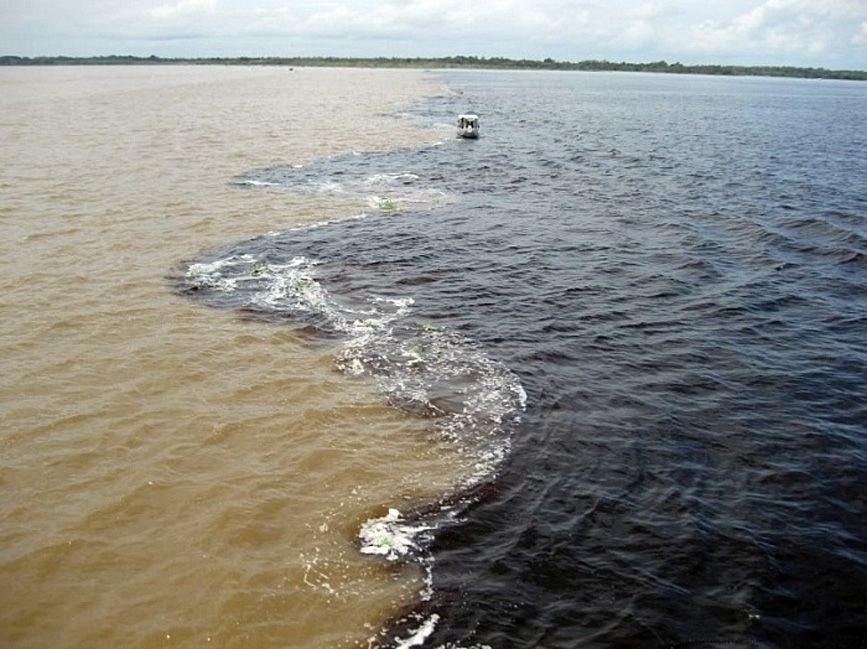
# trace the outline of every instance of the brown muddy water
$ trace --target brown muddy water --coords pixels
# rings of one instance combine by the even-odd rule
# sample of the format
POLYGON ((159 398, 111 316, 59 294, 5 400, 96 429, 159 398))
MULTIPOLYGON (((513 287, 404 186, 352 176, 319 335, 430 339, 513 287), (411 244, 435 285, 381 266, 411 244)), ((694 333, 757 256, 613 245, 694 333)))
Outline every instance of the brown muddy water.
POLYGON ((172 67, 56 68, 0 70, 0 318, 0 647, 365 647, 381 625, 415 597, 425 576, 413 565, 400 566, 358 553, 356 537, 360 523, 398 504, 423 500, 445 489, 455 477, 449 452, 421 433, 424 423, 388 407, 371 382, 336 371, 333 347, 278 325, 246 321, 236 313, 206 308, 174 295, 165 278, 181 261, 204 249, 297 224, 357 214, 367 207, 324 196, 241 190, 227 183, 236 173, 277 164, 293 164, 354 150, 380 150, 432 141, 438 136, 387 116, 420 95, 442 92, 412 71, 172 67))

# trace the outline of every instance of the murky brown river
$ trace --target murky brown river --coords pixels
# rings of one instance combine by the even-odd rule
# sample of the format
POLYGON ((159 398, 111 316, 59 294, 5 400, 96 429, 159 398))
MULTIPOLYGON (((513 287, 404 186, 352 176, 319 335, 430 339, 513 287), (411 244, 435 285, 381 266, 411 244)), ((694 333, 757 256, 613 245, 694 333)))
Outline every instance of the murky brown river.
POLYGON ((360 647, 419 591, 422 576, 415 566, 399 566, 358 553, 356 536, 360 523, 396 504, 426 499, 452 482, 447 453, 419 432, 425 424, 387 407, 371 382, 336 371, 333 348, 277 325, 245 321, 236 313, 206 308, 173 295, 165 276, 182 260, 204 249, 296 224, 355 214, 366 207, 328 197, 237 189, 227 182, 234 174, 279 163, 298 163, 350 150, 378 150, 436 139, 386 115, 422 94, 440 92, 415 71, 192 67, 58 68, 0 69, 0 515, 0 647, 360 647))

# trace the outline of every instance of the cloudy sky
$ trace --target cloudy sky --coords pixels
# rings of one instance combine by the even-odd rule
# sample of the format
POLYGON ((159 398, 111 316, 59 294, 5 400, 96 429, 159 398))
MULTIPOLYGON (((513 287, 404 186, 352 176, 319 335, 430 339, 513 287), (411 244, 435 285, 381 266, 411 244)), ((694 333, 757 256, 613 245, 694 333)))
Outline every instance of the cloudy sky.
POLYGON ((670 62, 768 64, 867 69, 867 0, 94 0, 0 0, 0 55, 92 55, 121 54, 173 56, 260 56, 325 55, 348 56, 429 56, 466 55, 565 60, 598 59, 644 61, 664 59, 670 62))

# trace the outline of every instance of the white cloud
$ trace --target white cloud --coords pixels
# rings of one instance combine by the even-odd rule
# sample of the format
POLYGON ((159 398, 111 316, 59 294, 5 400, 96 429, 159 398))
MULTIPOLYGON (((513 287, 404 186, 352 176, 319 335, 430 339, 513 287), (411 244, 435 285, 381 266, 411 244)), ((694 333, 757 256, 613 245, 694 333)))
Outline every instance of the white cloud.
POLYGON ((409 56, 463 54, 564 59, 605 58, 616 60, 649 60, 769 63, 867 68, 867 0, 648 0, 621 0, 615 4, 601 0, 389 0, 137 0, 14 0, 0 3, 0 52, 32 55, 50 53, 84 54, 129 53, 177 55, 279 55, 312 54, 409 56))
POLYGON ((636 20, 626 25, 620 36, 620 40, 623 44, 628 46, 633 49, 652 42, 655 35, 655 31, 650 22, 645 20, 636 20))
POLYGON ((215 5, 214 0, 181 0, 174 4, 168 4, 160 5, 149 10, 152 15, 158 18, 171 18, 180 15, 193 15, 200 12, 213 12, 215 5))
POLYGON ((723 54, 740 51, 756 60, 761 56, 778 61, 786 57, 802 61, 807 58, 817 58, 826 53, 841 40, 850 40, 846 33, 851 34, 851 21, 860 17, 867 18, 867 4, 854 0, 830 0, 820 3, 809 0, 767 0, 725 20, 707 20, 692 27, 692 37, 696 51, 712 54, 723 54))

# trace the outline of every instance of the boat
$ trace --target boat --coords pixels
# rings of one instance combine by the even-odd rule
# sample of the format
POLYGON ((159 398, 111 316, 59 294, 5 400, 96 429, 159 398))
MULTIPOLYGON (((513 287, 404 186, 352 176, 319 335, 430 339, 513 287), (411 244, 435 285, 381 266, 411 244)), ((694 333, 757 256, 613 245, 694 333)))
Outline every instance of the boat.
POLYGON ((474 114, 460 114, 457 119, 458 135, 461 137, 474 139, 479 137, 479 131, 480 127, 479 122, 479 117, 474 114))

